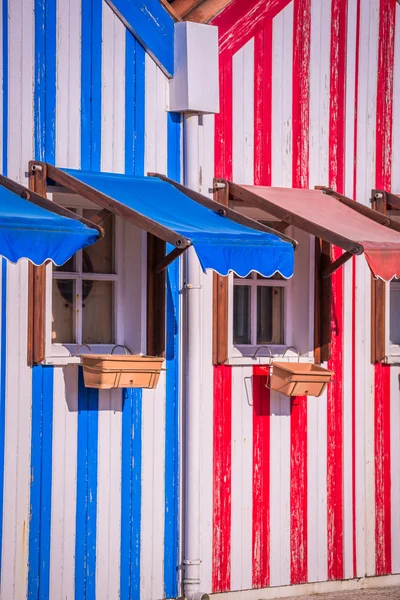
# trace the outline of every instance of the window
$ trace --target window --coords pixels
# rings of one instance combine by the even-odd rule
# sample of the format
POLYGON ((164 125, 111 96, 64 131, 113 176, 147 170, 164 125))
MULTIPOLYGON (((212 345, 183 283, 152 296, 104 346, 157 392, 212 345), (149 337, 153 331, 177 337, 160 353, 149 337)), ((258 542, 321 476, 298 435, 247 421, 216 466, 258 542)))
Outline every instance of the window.
POLYGON ((271 278, 265 278, 256 273, 252 273, 246 278, 234 277, 233 318, 233 343, 238 346, 243 345, 256 346, 262 344, 280 345, 284 343, 284 289, 287 284, 279 275, 271 278))
MULTIPOLYGON (((52 295, 52 343, 71 344, 85 344, 94 345, 115 343, 115 322, 114 318, 118 277, 115 267, 115 217, 111 216, 103 222, 105 237, 97 243, 79 252, 62 266, 53 268, 52 295)), ((89 221, 98 211, 89 209, 78 208, 74 210, 89 221)))
MULTIPOLYGON (((132 353, 146 353, 146 293, 147 271, 146 253, 147 233, 129 222, 111 214, 102 223, 105 234, 103 239, 77 253, 66 263, 59 267, 49 264, 46 269, 45 336, 45 363, 58 365, 79 362, 74 355, 79 345, 88 344, 93 353, 109 353, 115 344, 126 345, 132 353)), ((53 200, 88 219, 99 213, 99 207, 77 194, 53 193, 53 200)))
MULTIPOLYGON (((371 290, 371 362, 376 363, 382 362, 400 364, 400 279, 394 279, 389 284, 379 279, 372 279, 371 290)), ((400 222, 400 202, 399 197, 383 190, 371 190, 372 206, 377 211, 390 217, 392 221, 400 222)))
MULTIPOLYGON (((295 346, 304 358, 311 359, 314 355, 314 256, 315 238, 298 229, 289 228, 287 234, 299 242, 296 252, 294 276, 288 280, 277 274, 270 278, 266 278, 254 272, 243 278, 231 275, 227 283, 228 307, 227 359, 222 361, 231 364, 246 364, 260 345, 268 345, 273 355, 280 356, 288 346, 295 346)), ((289 351, 288 355, 296 356, 296 351, 289 351)), ((220 330, 224 327, 223 321, 220 330)), ((261 356, 266 355, 264 351, 261 356)))
POLYGON ((390 325, 389 330, 389 343, 392 350, 393 351, 397 350, 396 354, 400 354, 400 279, 395 279, 390 284, 389 303, 390 307, 389 312, 389 321, 390 325))

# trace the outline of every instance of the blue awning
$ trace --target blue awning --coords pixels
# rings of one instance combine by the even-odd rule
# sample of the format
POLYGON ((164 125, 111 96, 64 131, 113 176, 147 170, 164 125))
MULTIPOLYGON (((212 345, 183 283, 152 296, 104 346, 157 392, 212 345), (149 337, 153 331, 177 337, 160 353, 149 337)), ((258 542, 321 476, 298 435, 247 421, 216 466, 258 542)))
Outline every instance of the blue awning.
POLYGON ((195 249, 203 270, 211 269, 223 275, 233 272, 242 277, 246 276, 253 270, 268 278, 278 272, 285 278, 289 278, 293 275, 294 263, 294 249, 291 243, 283 240, 275 234, 253 229, 236 222, 193 200, 169 183, 157 177, 143 177, 104 173, 95 173, 76 170, 62 169, 60 171, 119 203, 189 240, 195 249))
POLYGON ((49 260, 53 261, 57 266, 63 264, 80 249, 97 241, 99 237, 99 230, 91 228, 78 220, 57 214, 35 204, 0 185, 0 255, 15 263, 24 257, 30 260, 36 265, 40 265, 49 260))

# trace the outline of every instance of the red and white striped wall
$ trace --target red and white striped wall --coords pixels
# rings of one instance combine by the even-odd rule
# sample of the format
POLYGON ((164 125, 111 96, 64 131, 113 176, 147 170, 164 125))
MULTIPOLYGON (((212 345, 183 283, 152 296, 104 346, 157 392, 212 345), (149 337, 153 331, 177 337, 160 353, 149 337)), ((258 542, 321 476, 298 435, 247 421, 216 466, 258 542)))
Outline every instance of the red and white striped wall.
MULTIPOLYGON (((400 572, 400 367, 370 365, 370 275, 363 257, 355 259, 333 275, 332 356, 328 366, 335 372, 335 381, 321 398, 287 398, 265 388, 263 376, 251 365, 211 367, 211 283, 205 276, 203 318, 204 325, 203 358, 204 374, 202 524, 202 588, 215 592, 347 579, 400 572), (253 375, 251 398, 246 394, 246 384, 253 375)), ((372 187, 379 186, 400 193, 400 7, 395 0, 250 0, 245 3, 235 0, 213 21, 219 26, 221 115, 204 118, 204 156, 208 162, 215 152, 215 171, 205 164, 205 187, 209 188, 213 174, 241 183, 296 187, 330 186, 364 204, 368 204, 372 187)))

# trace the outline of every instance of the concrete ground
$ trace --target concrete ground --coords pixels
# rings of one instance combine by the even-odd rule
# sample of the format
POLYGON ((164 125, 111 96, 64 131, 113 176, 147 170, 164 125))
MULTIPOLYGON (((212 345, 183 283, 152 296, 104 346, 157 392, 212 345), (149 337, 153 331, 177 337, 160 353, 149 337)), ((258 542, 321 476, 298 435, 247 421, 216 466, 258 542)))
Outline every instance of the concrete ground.
POLYGON ((319 594, 307 595, 308 596, 294 597, 286 598, 286 600, 342 600, 400 600, 400 586, 395 586, 393 587, 387 587, 383 588, 347 591, 319 594))

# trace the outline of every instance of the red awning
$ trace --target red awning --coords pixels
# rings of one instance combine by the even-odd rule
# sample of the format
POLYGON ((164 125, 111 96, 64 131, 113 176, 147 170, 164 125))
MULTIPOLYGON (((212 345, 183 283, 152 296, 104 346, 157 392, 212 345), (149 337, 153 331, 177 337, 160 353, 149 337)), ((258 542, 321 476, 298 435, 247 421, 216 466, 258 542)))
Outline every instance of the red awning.
POLYGON ((364 254, 373 275, 387 281, 400 276, 400 224, 386 216, 329 190, 313 190, 240 185, 229 183, 229 190, 235 208, 251 206, 261 209, 269 214, 342 248, 350 254, 364 254))

